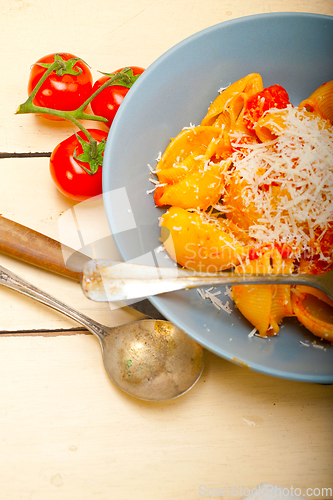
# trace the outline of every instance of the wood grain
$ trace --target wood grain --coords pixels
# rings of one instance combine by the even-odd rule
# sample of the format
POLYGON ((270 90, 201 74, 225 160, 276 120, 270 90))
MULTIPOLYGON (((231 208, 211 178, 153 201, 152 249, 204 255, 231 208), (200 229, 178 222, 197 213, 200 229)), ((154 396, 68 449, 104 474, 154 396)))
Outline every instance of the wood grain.
POLYGON ((0 435, 1 447, 0 489, 2 498, 69 499, 99 500, 135 498, 139 500, 154 499, 198 499, 201 485, 211 488, 239 486, 252 488, 263 482, 274 483, 290 488, 323 487, 331 482, 331 449, 328 442, 331 438, 332 387, 317 386, 272 379, 229 363, 208 353, 206 369, 202 378, 192 391, 178 400, 162 403, 139 402, 124 394, 111 384, 103 369, 98 342, 93 336, 79 335, 69 337, 47 338, 41 337, 1 338, 1 353, 11 363, 0 363, 0 377, 7 382, 0 387, 0 397, 2 402, 0 435))
MULTIPOLYGON (((211 497, 218 489, 236 487, 239 493, 231 498, 244 498, 244 488, 253 488, 263 482, 301 489, 333 487, 332 444, 333 387, 299 383, 264 376, 223 360, 208 351, 204 375, 191 391, 179 399, 159 404, 138 401, 122 393, 111 383, 104 370, 98 340, 67 318, 10 290, 0 287, 0 500, 192 500, 211 497)), ((1 117, 0 122, 0 214, 68 245, 80 247, 75 228, 66 234, 61 229, 62 217, 70 216, 77 205, 58 193, 49 177, 48 156, 55 146, 73 132, 70 124, 49 122, 41 117, 15 114, 16 107, 26 99, 26 86, 30 65, 44 54, 68 50, 89 62, 95 79, 100 71, 111 71, 126 65, 148 66, 167 50, 188 36, 217 23, 259 13, 293 11, 333 15, 332 0, 252 0, 129 0, 123 3, 112 0, 0 0, 1 117)), ((77 283, 1 254, 1 264, 72 306, 101 322, 113 326, 139 318, 140 314, 125 307, 111 310, 109 304, 97 304, 86 299, 77 283)), ((89 209, 90 229, 84 251, 91 259, 105 250, 105 257, 118 256, 106 223, 102 202, 97 200, 89 209), (88 243, 106 238, 107 249, 88 243)), ((320 493, 316 498, 333 498, 320 493)))

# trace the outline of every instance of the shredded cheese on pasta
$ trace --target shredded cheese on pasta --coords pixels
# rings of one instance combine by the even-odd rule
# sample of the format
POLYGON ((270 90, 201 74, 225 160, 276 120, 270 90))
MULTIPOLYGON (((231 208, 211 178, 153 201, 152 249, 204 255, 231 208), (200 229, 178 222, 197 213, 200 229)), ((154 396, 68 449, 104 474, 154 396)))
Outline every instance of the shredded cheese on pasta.
POLYGON ((333 222, 333 129, 323 119, 288 105, 288 111, 285 118, 286 126, 279 131, 276 139, 268 142, 245 144, 240 141, 243 136, 235 134, 232 136, 233 146, 239 149, 232 155, 233 167, 229 172, 230 179, 236 174, 247 183, 242 193, 245 206, 253 205, 262 216, 249 227, 249 236, 255 238, 258 242, 265 243, 277 241, 290 244, 304 250, 308 247, 314 235, 314 231, 320 229, 322 234, 326 231, 329 223, 333 222), (278 187, 280 195, 276 196, 274 188, 278 187))

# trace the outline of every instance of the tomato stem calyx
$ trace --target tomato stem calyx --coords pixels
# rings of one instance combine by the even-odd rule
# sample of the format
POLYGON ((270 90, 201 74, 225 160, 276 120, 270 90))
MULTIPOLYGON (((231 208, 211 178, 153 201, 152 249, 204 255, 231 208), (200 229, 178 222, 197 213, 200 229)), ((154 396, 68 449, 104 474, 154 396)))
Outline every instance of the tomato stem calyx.
MULTIPOLYGON (((75 149, 73 156, 74 159, 80 162, 80 165, 89 175, 95 174, 100 166, 102 166, 103 162, 103 155, 106 143, 104 138, 99 144, 94 138, 92 142, 90 138, 89 142, 82 139, 76 132, 75 135, 83 150, 83 153, 77 156, 77 149, 75 149), (81 163, 88 163, 90 168, 89 169, 84 166, 81 163)), ((93 137, 89 134, 91 139, 93 137)))
POLYGON ((134 73, 132 69, 127 67, 120 72, 116 73, 109 73, 99 72, 105 76, 112 78, 116 76, 117 75, 121 75, 121 79, 120 77, 114 84, 120 86, 126 87, 127 88, 131 88, 138 78, 139 78, 140 74, 134 75, 134 73))
POLYGON ((85 62, 80 58, 72 58, 68 60, 64 60, 61 56, 61 54, 55 54, 54 59, 54 63, 37 63, 36 64, 47 69, 57 63, 52 69, 57 75, 57 76, 61 77, 66 74, 77 76, 82 73, 82 68, 78 67, 75 68, 76 63, 79 61, 85 62))

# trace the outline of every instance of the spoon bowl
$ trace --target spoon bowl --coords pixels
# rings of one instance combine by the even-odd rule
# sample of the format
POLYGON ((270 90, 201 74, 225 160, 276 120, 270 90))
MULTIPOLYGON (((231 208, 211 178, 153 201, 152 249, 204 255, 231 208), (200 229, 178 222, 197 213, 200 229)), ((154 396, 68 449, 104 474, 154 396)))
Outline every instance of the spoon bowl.
POLYGON ((65 304, 19 277, 0 265, 0 284, 26 295, 62 313, 81 324, 99 339, 102 350, 104 364, 109 377, 120 389, 134 397, 150 401, 163 401, 175 398, 187 392, 197 381, 200 377, 204 366, 204 352, 202 347, 189 337, 181 330, 168 321, 150 319, 137 321, 116 327, 108 327, 95 321, 65 304))
POLYGON ((181 330, 168 321, 146 319, 111 329, 105 329, 106 335, 101 341, 104 363, 107 373, 116 385, 124 391, 140 399, 156 401, 172 399, 188 391, 195 383, 201 375, 203 367, 203 349, 181 330))

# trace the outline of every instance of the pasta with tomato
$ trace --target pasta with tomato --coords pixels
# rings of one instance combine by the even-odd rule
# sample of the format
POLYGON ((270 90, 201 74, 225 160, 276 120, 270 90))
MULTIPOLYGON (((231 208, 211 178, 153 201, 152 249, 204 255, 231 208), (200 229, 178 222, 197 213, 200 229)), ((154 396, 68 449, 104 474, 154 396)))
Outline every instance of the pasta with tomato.
MULTIPOLYGON (((252 73, 237 81, 222 91, 210 105, 200 125, 185 128, 172 140, 154 169, 158 179, 154 195, 155 205, 167 208, 160 221, 164 247, 172 258, 183 267, 200 271, 215 272, 232 268, 237 272, 294 273, 323 273, 333 267, 333 81, 325 83, 297 106, 291 104, 287 91, 277 84, 264 89, 261 75, 252 73)), ((259 332, 261 337, 276 335, 283 317, 294 316, 315 335, 333 342, 333 302, 323 293, 308 287, 280 285, 232 286, 232 296, 237 307, 259 332)))

